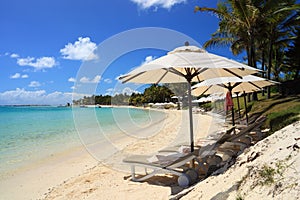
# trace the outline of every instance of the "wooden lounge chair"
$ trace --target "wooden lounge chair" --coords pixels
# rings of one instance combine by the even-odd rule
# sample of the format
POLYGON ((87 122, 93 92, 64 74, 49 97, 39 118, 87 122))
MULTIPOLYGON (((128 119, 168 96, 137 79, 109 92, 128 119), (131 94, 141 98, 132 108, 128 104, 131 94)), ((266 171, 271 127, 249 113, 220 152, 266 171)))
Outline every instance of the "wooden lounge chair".
POLYGON ((221 162, 222 166, 223 166, 228 163, 234 158, 237 156, 237 152, 234 151, 229 149, 217 149, 215 154, 221 157, 222 159, 222 164, 221 162))
POLYGON ((241 153, 246 147, 247 149, 247 145, 241 142, 225 142, 219 146, 218 147, 217 149, 220 150, 231 150, 235 152, 237 152, 237 154, 241 153))
POLYGON ((246 134, 248 135, 244 135, 234 139, 234 140, 231 141, 234 142, 239 142, 247 145, 247 147, 248 147, 253 144, 253 139, 250 135, 246 134))
POLYGON ((133 181, 144 181, 158 174, 170 174, 178 176, 178 182, 179 186, 183 187, 187 187, 192 182, 194 177, 191 177, 189 169, 186 164, 190 162, 197 157, 193 153, 185 154, 181 154, 177 154, 165 156, 158 154, 153 156, 141 155, 134 155, 127 158, 122 161, 131 166, 131 176, 133 181), (141 167, 145 169, 145 174, 138 177, 135 170, 136 167, 141 167), (148 173, 148 169, 152 169, 150 173, 148 173))
POLYGON ((256 121, 249 125, 243 128, 237 133, 232 132, 232 134, 225 134, 216 142, 219 144, 221 144, 227 141, 233 141, 248 134, 252 131, 262 126, 263 123, 266 119, 266 117, 262 116, 263 117, 259 117, 256 121))
POLYGON ((222 166, 222 164, 221 166, 223 160, 221 159, 223 158, 218 155, 214 154, 213 155, 209 155, 201 158, 197 157, 197 161, 198 165, 196 169, 200 176, 208 177, 210 175, 216 170, 222 166))
MULTIPOLYGON (((196 157, 195 160, 196 161, 196 165, 195 169, 200 177, 205 178, 212 174, 212 173, 220 168, 221 168, 229 162, 234 158, 236 157, 237 153, 238 152, 230 149, 223 148, 225 149, 220 148, 219 150, 215 140, 215 142, 214 143, 210 143, 204 146, 200 147, 199 147, 193 152, 196 157)), ((161 150, 161 152, 178 152, 179 150, 178 146, 174 146, 176 147, 171 147, 161 150)))

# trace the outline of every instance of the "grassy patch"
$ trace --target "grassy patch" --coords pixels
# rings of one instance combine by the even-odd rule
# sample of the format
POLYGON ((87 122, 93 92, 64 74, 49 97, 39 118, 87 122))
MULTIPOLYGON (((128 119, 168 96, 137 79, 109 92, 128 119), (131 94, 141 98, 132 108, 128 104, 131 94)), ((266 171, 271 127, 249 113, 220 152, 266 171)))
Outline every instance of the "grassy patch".
POLYGON ((265 164, 262 168, 258 170, 259 178, 259 184, 263 186, 266 185, 271 185, 281 180, 284 176, 284 172, 293 165, 293 162, 289 164, 286 163, 291 159, 291 156, 289 154, 284 160, 280 160, 275 163, 275 167, 272 167, 265 164))
POLYGON ((267 126, 270 127, 272 133, 290 124, 299 120, 300 106, 300 105, 296 105, 295 107, 288 107, 287 109, 280 111, 268 114, 267 117, 267 126))
MULTIPOLYGON (((295 95, 291 96, 283 97, 278 94, 274 93, 272 94, 269 100, 266 95, 264 96, 260 93, 258 93, 258 101, 247 102, 246 105, 250 122, 254 119, 258 118, 259 116, 263 115, 267 117, 267 119, 261 128, 266 128, 270 129, 270 134, 296 121, 300 121, 300 95, 295 95)), ((243 97, 239 97, 239 103, 242 116, 245 120, 245 106, 243 97)), ((219 102, 213 105, 219 109, 223 109, 224 102, 219 102)), ((233 100, 234 104, 234 108, 237 114, 238 109, 237 98, 236 96, 233 100)), ((202 106, 207 106, 208 108, 212 104, 202 104, 202 106)), ((246 95, 246 101, 248 99, 246 95)))
POLYGON ((276 170, 273 168, 267 165, 264 165, 262 169, 260 171, 259 169, 259 174, 261 178, 260 183, 259 181, 260 185, 270 185, 274 183, 275 181, 274 177, 276 173, 276 170))
POLYGON ((239 194, 236 196, 236 200, 243 200, 244 199, 241 194, 239 194))
POLYGON ((267 116, 267 120, 263 126, 265 128, 269 128, 271 132, 272 133, 296 121, 300 120, 300 95, 296 96, 282 97, 278 95, 274 95, 271 99, 265 99, 254 102, 253 102, 249 116, 257 115, 258 116, 263 115, 267 116))

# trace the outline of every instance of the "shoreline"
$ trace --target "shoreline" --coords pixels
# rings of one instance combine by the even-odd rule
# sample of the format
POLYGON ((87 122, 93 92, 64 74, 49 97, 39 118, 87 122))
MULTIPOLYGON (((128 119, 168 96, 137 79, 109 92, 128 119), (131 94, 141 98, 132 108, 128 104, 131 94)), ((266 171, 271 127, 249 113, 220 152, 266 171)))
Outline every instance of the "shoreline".
MULTIPOLYGON (((13 161, 7 160, 1 160, 5 163, 1 166, 0 177, 0 181, 5 179, 8 177, 30 168, 32 164, 37 165, 44 162, 48 159, 50 160, 57 155, 63 154, 71 149, 78 148, 82 146, 84 141, 82 140, 78 131, 75 126, 74 132, 68 132, 64 137, 68 139, 67 144, 60 141, 64 140, 59 139, 53 143, 53 141, 43 141, 37 145, 44 148, 39 151, 32 151, 27 149, 26 150, 27 146, 20 148, 19 149, 20 158, 16 158, 17 161, 15 165, 13 161), (24 152, 28 152, 28 154, 24 154, 24 152)), ((103 135, 107 135, 108 136, 113 135, 117 136, 121 134, 118 130, 107 134, 102 130, 103 135)), ((40 105, 37 107, 50 107, 48 106, 40 105)), ((154 118, 154 122, 159 121, 154 118)), ((134 109, 135 108, 127 107, 130 109, 134 109)), ((49 106, 55 108, 57 106, 49 106)), ((14 105, 9 107, 15 107, 14 105)), ((103 137, 103 141, 106 139, 103 137)), ((32 107, 31 105, 27 107, 32 107)), ((152 126, 150 125, 146 124, 148 126, 152 126)), ((92 132, 91 130, 87 132, 92 132)))
MULTIPOLYGON (((58 185, 64 183, 65 181, 80 175, 91 168, 98 167, 107 172, 107 167, 103 166, 99 161, 94 158, 82 144, 78 137, 78 145, 72 148, 62 152, 56 153, 46 158, 34 163, 27 165, 20 170, 14 171, 4 178, 0 180, 0 197, 6 199, 36 199, 43 198, 47 192, 58 185)), ((161 145, 161 133, 166 138, 164 146, 171 144, 175 140, 180 127, 175 127, 182 122, 182 116, 185 112, 174 110, 157 110, 166 114, 165 119, 147 128, 149 132, 157 126, 160 131, 152 136, 144 138, 129 137, 129 138, 134 140, 127 140, 128 135, 124 138, 118 136, 118 134, 114 134, 110 137, 114 143, 114 146, 118 146, 121 149, 125 148, 127 153, 152 153, 160 149, 161 145), (137 141, 144 147, 140 148, 138 144, 134 145, 137 141), (147 144, 150 140, 151 145, 147 144)), ((120 179, 129 174, 129 168, 124 175, 122 174, 120 179)), ((113 169, 109 174, 116 173, 113 169)), ((122 157, 119 157, 118 163, 122 157)), ((119 167, 110 165, 110 167, 119 167)), ((120 154, 114 158, 116 159, 120 154)))
MULTIPOLYGON (((101 163, 82 145, 54 155, 49 158, 33 164, 19 173, 14 174, 6 179, 0 181, 0 197, 6 199, 74 199, 78 193, 70 194, 71 191, 63 192, 59 190, 64 189, 65 185, 75 180, 74 186, 82 184, 76 181, 84 181, 84 185, 89 184, 92 178, 85 178, 91 173, 95 173, 95 180, 97 184, 104 184, 94 189, 96 190, 111 191, 111 193, 104 195, 102 199, 110 199, 113 190, 118 191, 121 186, 121 191, 128 192, 132 190, 136 191, 127 197, 135 198, 137 192, 142 188, 148 192, 149 197, 153 198, 153 192, 158 192, 156 197, 160 199, 162 194, 166 198, 171 195, 171 190, 178 190, 181 188, 176 187, 172 189, 167 185, 163 187, 154 184, 150 185, 147 183, 135 183, 129 180, 130 172, 130 167, 121 163, 122 159, 128 155, 133 154, 152 154, 168 146, 185 141, 189 141, 189 134, 187 134, 188 126, 188 114, 187 110, 166 110, 154 109, 166 114, 165 119, 158 123, 145 128, 142 132, 153 131, 156 127, 158 131, 148 137, 139 137, 127 135, 122 135, 125 137, 118 137, 121 135, 115 135, 108 139, 113 142, 111 146, 104 148, 98 145, 93 146, 96 151, 108 152, 113 153, 109 160, 105 160, 101 163), (119 187, 112 186, 107 187, 113 183, 119 187)), ((214 125, 212 117, 208 115, 193 114, 194 124, 195 130, 203 130, 195 132, 195 139, 206 137, 205 132, 209 131, 212 125, 214 125)), ((112 197, 116 199, 122 198, 124 194, 117 193, 112 197)), ((80 191, 84 194, 89 195, 92 191, 80 191)), ((173 182, 177 180, 169 180, 173 182)), ((144 195, 142 191, 140 195, 144 195)))

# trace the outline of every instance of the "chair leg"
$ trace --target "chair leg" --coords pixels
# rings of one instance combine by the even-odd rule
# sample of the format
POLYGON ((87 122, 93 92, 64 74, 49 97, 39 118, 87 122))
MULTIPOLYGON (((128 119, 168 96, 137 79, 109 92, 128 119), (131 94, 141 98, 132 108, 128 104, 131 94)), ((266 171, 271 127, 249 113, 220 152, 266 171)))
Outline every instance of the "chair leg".
POLYGON ((136 180, 135 175, 135 166, 133 165, 131 165, 131 176, 133 181, 135 181, 136 180))

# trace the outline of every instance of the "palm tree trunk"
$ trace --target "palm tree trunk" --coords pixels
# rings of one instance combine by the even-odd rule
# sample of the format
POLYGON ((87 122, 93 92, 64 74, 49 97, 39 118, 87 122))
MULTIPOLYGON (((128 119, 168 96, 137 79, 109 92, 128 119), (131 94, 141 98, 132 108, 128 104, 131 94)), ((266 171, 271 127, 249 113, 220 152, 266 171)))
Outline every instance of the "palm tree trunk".
MULTIPOLYGON (((247 57, 249 67, 250 66, 252 66, 252 64, 251 61, 252 63, 251 56, 251 52, 249 48, 250 47, 246 47, 247 57)), ((249 92, 247 95, 247 102, 251 102, 251 95, 249 92)))
MULTIPOLYGON (((264 73, 265 69, 265 53, 263 48, 262 53, 262 78, 266 77, 265 76, 265 71, 264 73)), ((263 88, 262 92, 262 96, 265 96, 265 91, 263 88)))
MULTIPOLYGON (((251 33, 250 38, 250 53, 251 51, 250 55, 251 65, 249 65, 255 68, 257 68, 256 59, 255 50, 255 46, 254 39, 251 33)), ((258 100, 257 93, 258 92, 253 92, 252 95, 252 99, 253 101, 257 101, 258 100)))
POLYGON ((279 79, 279 75, 280 71, 279 66, 279 59, 278 50, 275 50, 274 54, 275 53, 274 57, 276 58, 274 58, 275 62, 274 70, 273 74, 274 72, 274 77, 275 81, 277 81, 278 83, 279 79))
POLYGON ((251 66, 255 68, 257 68, 256 57, 255 49, 255 45, 253 37, 251 35, 251 44, 249 45, 251 45, 250 49, 251 53, 251 63, 252 65, 251 66))
POLYGON ((298 79, 299 78, 299 74, 300 70, 299 67, 296 71, 295 75, 293 79, 294 80, 298 79))
MULTIPOLYGON (((269 53, 268 58, 268 64, 267 75, 267 79, 270 79, 271 74, 272 60, 272 45, 273 47, 272 42, 270 39, 269 46, 269 48, 268 55, 269 53)), ((270 87, 269 85, 267 88, 267 98, 269 99, 271 98, 271 94, 270 87)))

